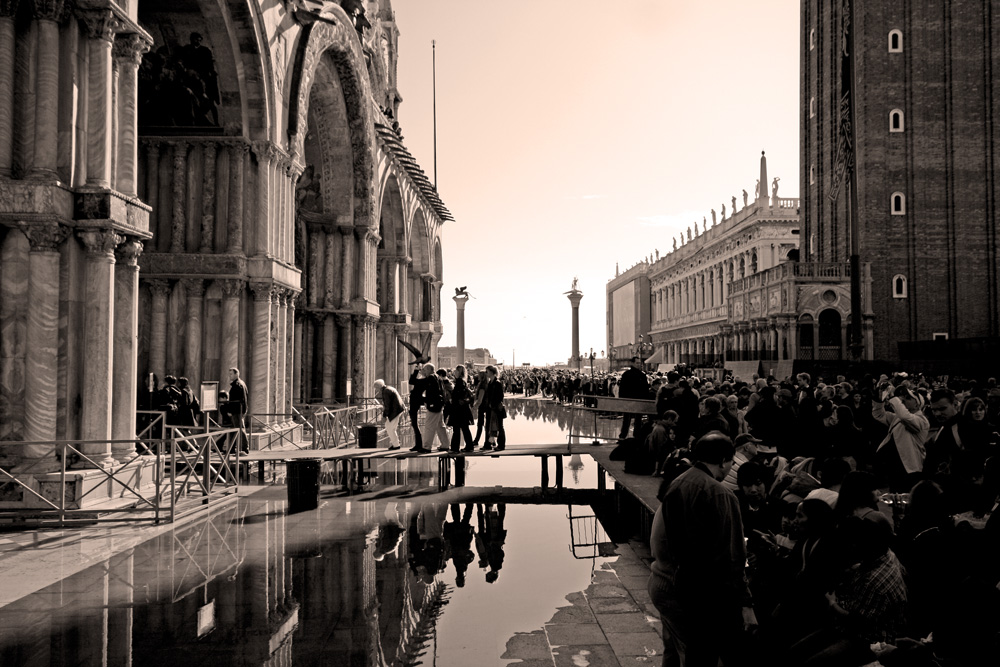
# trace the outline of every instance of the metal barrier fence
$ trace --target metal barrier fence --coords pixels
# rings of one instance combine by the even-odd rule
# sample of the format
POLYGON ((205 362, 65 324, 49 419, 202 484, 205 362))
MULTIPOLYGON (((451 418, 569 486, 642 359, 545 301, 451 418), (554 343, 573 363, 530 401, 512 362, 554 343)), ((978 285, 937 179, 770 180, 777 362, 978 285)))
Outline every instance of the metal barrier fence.
POLYGON ((256 441, 258 450, 283 449, 290 448, 300 450, 310 448, 301 444, 302 438, 296 441, 297 426, 312 426, 297 410, 290 413, 256 413, 249 416, 249 428, 248 432, 250 439, 256 441))
POLYGON ((25 522, 32 520, 57 523, 149 520, 153 522, 172 521, 238 491, 239 444, 241 433, 239 429, 227 429, 167 439, 89 441, 67 440, 44 442, 0 442, 0 455, 11 451, 21 453, 26 446, 54 448, 54 458, 38 459, 16 473, 0 467, 0 500, 9 506, 0 508, 0 521, 25 522), (101 466, 105 454, 95 455, 95 448, 128 443, 136 452, 112 466, 101 466), (58 461, 58 470, 48 470, 42 464, 58 461), (88 464, 88 468, 70 469, 70 462, 88 464), (22 502, 31 501, 22 507, 11 507, 12 502, 22 502))
POLYGON ((313 413, 312 449, 323 449, 343 447, 357 443, 357 426, 368 423, 374 423, 380 407, 372 406, 354 406, 334 409, 322 408, 313 413))

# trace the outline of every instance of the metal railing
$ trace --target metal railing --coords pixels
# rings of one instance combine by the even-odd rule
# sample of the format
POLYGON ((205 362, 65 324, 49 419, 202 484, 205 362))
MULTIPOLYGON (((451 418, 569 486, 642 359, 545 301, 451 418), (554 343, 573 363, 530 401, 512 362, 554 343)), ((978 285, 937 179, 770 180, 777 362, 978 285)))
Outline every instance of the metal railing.
POLYGON ((298 431, 297 426, 302 426, 308 423, 299 412, 295 411, 290 413, 256 413, 249 416, 249 439, 256 445, 256 449, 261 451, 276 449, 293 449, 300 450, 310 448, 301 444, 301 437, 297 443, 295 436, 298 431))
POLYGON ((312 422, 313 430, 312 449, 323 449, 343 447, 357 443, 357 427, 363 424, 375 422, 380 406, 376 405, 361 405, 334 409, 322 408, 314 412, 312 422))
POLYGON ((236 491, 238 487, 240 429, 226 429, 166 439, 88 441, 72 440, 33 442, 0 442, 0 455, 12 451, 20 454, 27 445, 52 447, 54 457, 41 458, 14 472, 0 467, 0 496, 8 506, 0 509, 0 520, 25 522, 31 520, 57 523, 149 520, 155 522, 172 521, 236 491), (128 444, 135 451, 112 465, 103 465, 110 446, 128 444), (12 502, 23 502, 24 507, 11 507, 12 502), (57 462, 57 469, 49 470, 52 460, 57 462), (84 464, 86 468, 70 468, 76 464, 84 464), (19 493, 21 500, 8 500, 19 493), (105 451, 94 453, 98 445, 105 451))

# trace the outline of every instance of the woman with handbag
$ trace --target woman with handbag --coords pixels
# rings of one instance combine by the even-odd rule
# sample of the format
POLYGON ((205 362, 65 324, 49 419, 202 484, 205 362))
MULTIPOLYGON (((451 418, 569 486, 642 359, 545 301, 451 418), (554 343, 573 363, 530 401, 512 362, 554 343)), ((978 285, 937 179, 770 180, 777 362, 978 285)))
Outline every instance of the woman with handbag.
POLYGON ((457 365, 454 370, 455 383, 451 393, 451 401, 447 424, 453 428, 453 433, 451 441, 451 450, 455 452, 459 451, 460 439, 464 435, 465 445, 464 451, 473 451, 475 447, 470 429, 474 419, 471 407, 472 395, 466 380, 466 368, 462 365, 457 365))

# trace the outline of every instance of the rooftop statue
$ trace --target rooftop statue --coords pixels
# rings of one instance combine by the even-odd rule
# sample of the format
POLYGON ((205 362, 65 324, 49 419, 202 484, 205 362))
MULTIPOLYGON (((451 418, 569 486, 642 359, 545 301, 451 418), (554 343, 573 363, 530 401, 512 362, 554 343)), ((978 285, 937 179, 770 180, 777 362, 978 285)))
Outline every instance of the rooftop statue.
POLYGON ((743 188, 742 194, 743 198, 744 206, 745 208, 748 204, 748 193, 745 188, 744 190, 743 188))
POLYGON ((717 214, 715 208, 711 209, 711 215, 713 219, 713 226, 717 225, 716 219, 717 221, 717 214))
POLYGON ((779 184, 780 178, 778 177, 774 177, 772 184, 772 197, 777 199, 778 195, 779 184))
POLYGON ((724 204, 723 203, 721 210, 721 216, 724 221, 726 218, 726 208, 724 204))
POLYGON ((571 287, 571 291, 577 291, 578 289, 578 277, 574 277, 572 281, 571 287))
POLYGON ((677 247, 677 239, 675 238, 673 238, 673 250, 676 251, 677 247))
POLYGON ((755 187, 755 200, 759 198, 760 196, 760 181, 761 180, 757 179, 755 187))
POLYGON ((692 233, 690 225, 687 229, 687 239, 689 242, 692 238, 692 233))
POLYGON ((731 200, 732 206, 732 214, 730 215, 735 214, 735 213, 737 209, 737 200, 736 196, 733 196, 731 200))

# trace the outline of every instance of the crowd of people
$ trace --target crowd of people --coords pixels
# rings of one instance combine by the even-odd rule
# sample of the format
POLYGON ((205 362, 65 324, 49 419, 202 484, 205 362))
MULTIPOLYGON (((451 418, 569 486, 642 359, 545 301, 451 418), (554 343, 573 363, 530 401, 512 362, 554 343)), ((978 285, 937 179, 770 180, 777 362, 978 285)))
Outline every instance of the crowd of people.
POLYGON ((802 373, 784 381, 767 378, 714 382, 672 373, 650 376, 636 369, 649 382, 646 397, 656 401, 656 418, 634 424, 631 443, 653 458, 662 504, 653 521, 651 595, 664 620, 667 649, 664 664, 702 665, 735 664, 840 665, 976 665, 995 659, 1000 643, 1000 525, 998 516, 1000 389, 992 378, 987 383, 901 374, 850 380, 840 375, 831 382, 802 373))

